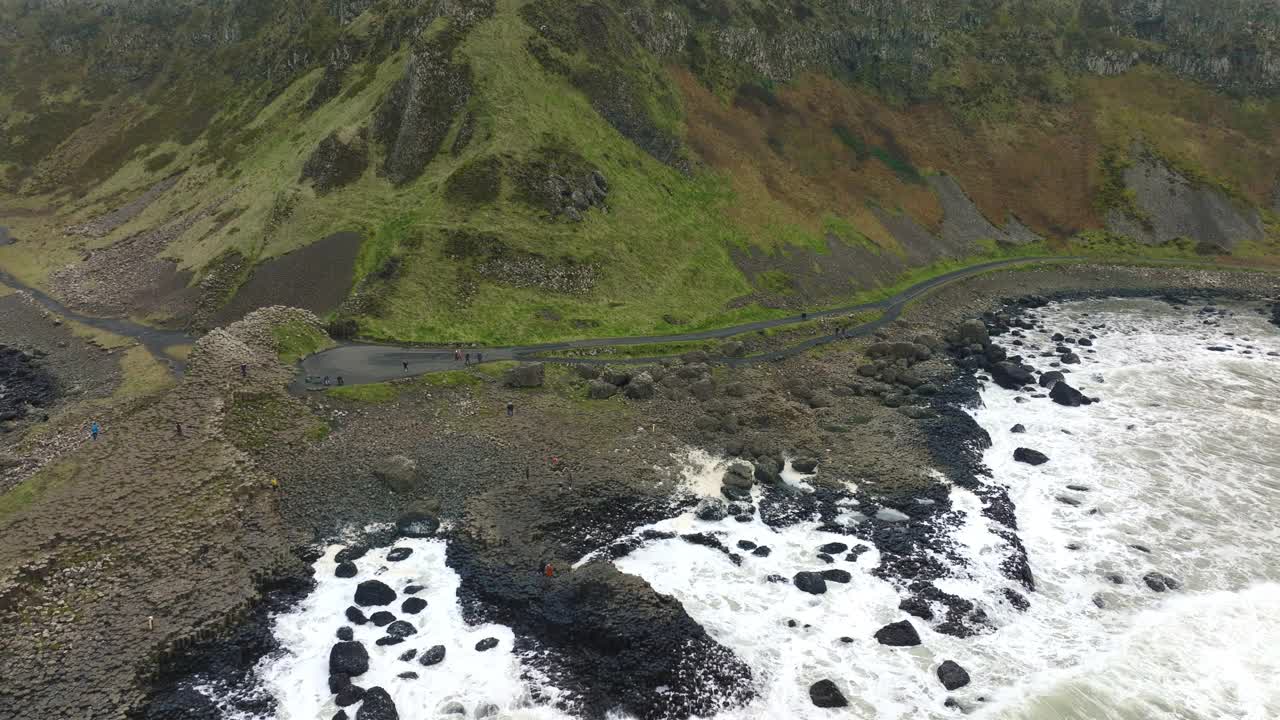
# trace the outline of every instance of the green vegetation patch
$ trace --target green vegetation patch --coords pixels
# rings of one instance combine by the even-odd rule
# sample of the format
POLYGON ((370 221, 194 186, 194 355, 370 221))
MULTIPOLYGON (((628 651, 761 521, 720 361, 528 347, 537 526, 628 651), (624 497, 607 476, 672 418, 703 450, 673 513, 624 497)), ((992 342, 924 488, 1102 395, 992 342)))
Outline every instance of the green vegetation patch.
POLYGON ((281 362, 291 365, 305 357, 332 346, 333 342, 324 332, 302 321, 295 320, 276 326, 272 330, 276 342, 277 352, 281 362))
POLYGON ((24 509, 51 490, 66 483, 76 476, 80 466, 72 460, 64 460, 46 466, 25 481, 6 492, 0 495, 0 518, 6 518, 24 509))
POLYGON ((266 448, 278 435, 291 429, 296 421, 296 411, 285 399, 273 394, 237 393, 227 409, 223 423, 224 430, 233 445, 244 450, 260 450, 266 448))
POLYGON ((490 156, 472 160, 454 171, 445 182, 444 191, 445 197, 452 202, 468 206, 488 204, 497 200, 501 192, 502 182, 502 162, 497 156, 490 156))

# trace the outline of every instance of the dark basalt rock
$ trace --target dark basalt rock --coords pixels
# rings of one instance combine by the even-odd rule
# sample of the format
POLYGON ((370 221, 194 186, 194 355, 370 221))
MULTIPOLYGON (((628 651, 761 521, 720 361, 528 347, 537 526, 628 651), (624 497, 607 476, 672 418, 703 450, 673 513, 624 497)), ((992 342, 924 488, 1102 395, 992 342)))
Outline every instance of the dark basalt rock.
POLYGON ((347 707, 355 704, 359 702, 363 699, 367 692, 365 688, 354 685, 349 685, 336 692, 335 704, 341 707, 347 707))
POLYGON ((495 638, 485 638, 476 643, 475 648, 478 652, 483 652, 497 647, 499 641, 495 638))
POLYGON ((824 570, 821 574, 824 580, 832 582, 845 583, 849 583, 852 578, 851 573, 845 570, 839 569, 824 570))
POLYGON ((999 362, 991 366, 991 375, 996 384, 1006 389, 1015 390, 1034 383, 1035 379, 1033 375, 1019 365, 1009 362, 999 362))
POLYGON ((421 598, 411 597, 405 600, 401 606, 401 612, 408 614, 417 614, 428 605, 427 601, 421 598))
POLYGON ((771 553, 771 549, 767 546, 758 546, 752 551, 752 555, 758 557, 768 557, 771 553))
POLYGON ((825 679, 815 683, 810 687, 809 692, 812 703, 817 707, 824 708, 836 708, 845 707, 849 704, 832 680, 825 679))
POLYGON ((357 544, 345 548, 339 551, 335 556, 335 561, 340 564, 344 563, 348 563, 361 558, 368 552, 369 548, 363 544, 357 544))
POLYGON ((403 620, 397 620, 386 627, 386 632, 389 636, 404 638, 416 634, 418 629, 412 624, 403 620))
POLYGON ((1048 462, 1049 458, 1041 452, 1034 450, 1020 447, 1016 449, 1013 456, 1016 461, 1036 466, 1044 464, 1048 462))
POLYGON ((846 544, 838 542, 826 543, 818 549, 822 553, 833 555, 843 553, 849 548, 846 544))
POLYGON ((1158 593, 1162 593, 1168 590, 1176 590, 1180 588, 1180 583, 1176 580, 1161 573, 1157 572, 1152 572, 1144 575, 1143 579, 1146 585, 1152 590, 1158 593))
POLYGON ((419 663, 424 666, 430 666, 438 664, 443 661, 446 655, 446 648, 442 645, 436 645, 424 651, 419 658, 419 663))
POLYGON ((369 659, 367 651, 361 643, 353 641, 343 641, 332 646, 329 661, 329 675, 345 675, 351 677, 359 676, 368 670, 368 663, 369 659))
POLYGON ((1026 429, 1024 425, 1020 424, 1016 424, 1010 428, 1010 432, 1014 434, 1022 434, 1026 433, 1026 429))
POLYGON ((1063 406, 1076 407, 1092 404, 1092 400, 1085 396, 1079 391, 1063 381, 1054 384, 1050 392, 1050 398, 1056 403, 1063 406))
POLYGON ((363 625, 367 623, 368 619, 360 609, 354 606, 349 606, 344 613, 348 621, 356 625, 363 625))
POLYGON ((360 583, 357 587, 354 599, 356 604, 363 607, 387 605, 393 602, 396 598, 396 592, 380 580, 367 580, 360 583))
POLYGON ((970 677, 966 670, 957 663, 950 660, 946 660, 937 668, 936 672, 937 676, 945 688, 950 692, 970 684, 970 677))
POLYGON ((429 515, 419 512, 411 512, 403 515, 396 521, 396 527, 399 533, 405 537, 414 538, 425 538, 433 536, 439 528, 439 520, 429 515))
POLYGON ((413 551, 411 548, 398 547, 391 550, 387 553, 386 559, 391 562, 397 562, 405 560, 412 555, 413 551))
POLYGON ((1058 383, 1063 382, 1066 376, 1060 371, 1051 371, 1043 373, 1038 382, 1039 385, 1044 388, 1051 388, 1058 383))
POLYGON ((375 644, 379 646, 392 646, 400 644, 406 640, 402 637, 386 636, 376 640, 375 644))
POLYGON ((384 627, 390 624, 396 620, 395 615, 386 610, 373 613, 370 617, 370 621, 377 627, 384 627))
POLYGON ((816 557, 821 560, 825 563, 829 564, 833 564, 835 562, 834 558, 830 555, 825 553, 819 553, 816 557))
POLYGON ((356 714, 355 720, 399 720, 399 716, 395 705, 387 691, 380 687, 370 687, 365 693, 363 702, 356 714))
POLYGON ((909 597, 902 600, 899 605, 899 609, 915 617, 928 621, 934 620, 934 614, 932 608, 926 600, 920 597, 909 597))
POLYGON ((422 585, 418 585, 410 585, 405 587, 403 592, 407 595, 414 595, 426 588, 422 585))
POLYGON ((397 659, 403 662, 408 662, 413 660, 417 654, 417 649, 410 649, 401 654, 397 659))
POLYGON ((357 566, 351 562, 342 562, 337 565, 335 569, 335 576, 339 578, 350 578, 356 576, 358 572, 357 566))
POLYGON ((827 592, 827 585, 822 573, 802 571, 796 574, 793 578, 793 584, 799 589, 804 592, 817 595, 827 592))
POLYGON ((746 551, 750 551, 756 549, 757 545, 753 542, 748 540, 739 540, 736 545, 740 549, 746 551))
POLYGON ((849 562, 854 562, 862 555, 870 550, 870 547, 865 545, 857 545, 852 548, 849 553, 845 555, 844 559, 849 562))
POLYGON ((912 624, 907 619, 884 626, 874 634, 875 639, 882 645, 897 647, 907 647, 920 645, 921 641, 918 633, 912 624))
POLYGON ((419 675, 415 672, 409 671, 398 673, 397 677, 403 679, 418 679, 419 675))
POLYGON ((695 511, 695 516, 701 520, 714 522, 724 520, 728 515, 728 511, 725 503, 721 500, 717 498, 706 498, 700 501, 695 511))
POLYGON ((351 687, 352 683, 350 676, 343 674, 330 674, 328 681, 329 691, 334 694, 341 692, 345 688, 351 687))
POLYGON ((340 628, 339 628, 336 634, 338 639, 344 641, 351 641, 353 638, 353 630, 349 627, 345 626, 340 628))

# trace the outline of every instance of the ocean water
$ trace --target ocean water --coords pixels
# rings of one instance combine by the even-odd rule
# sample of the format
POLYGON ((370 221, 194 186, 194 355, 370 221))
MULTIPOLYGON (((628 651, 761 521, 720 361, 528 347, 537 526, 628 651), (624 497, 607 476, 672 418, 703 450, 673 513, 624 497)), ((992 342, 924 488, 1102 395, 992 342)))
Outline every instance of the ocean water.
MULTIPOLYGON (((680 600, 691 616, 753 668, 759 696, 751 705, 719 712, 718 720, 845 717, 885 719, 971 717, 1028 720, 1271 720, 1280 714, 1280 523, 1280 356, 1280 332, 1246 307, 1224 316, 1142 300, 1099 300, 1060 304, 1039 311, 1047 332, 1026 332, 1024 349, 1053 347, 1049 333, 1099 336, 1067 381, 1103 402, 1075 409, 990 385, 971 415, 993 438, 984 460, 1017 505, 1018 529, 1038 584, 1025 613, 995 599, 1014 585, 997 568, 1009 549, 982 515, 982 500, 964 488, 952 487, 952 502, 963 518, 950 539, 966 563, 937 585, 950 593, 971 599, 986 611, 995 631, 962 640, 937 633, 913 618, 923 644, 913 648, 884 648, 871 637, 880 626, 903 619, 900 590, 871 573, 880 561, 876 549, 828 567, 814 556, 824 542, 854 542, 803 523, 778 531, 759 521, 706 523, 686 513, 653 526, 678 532, 721 531, 728 547, 743 539, 772 549, 768 558, 745 557, 738 567, 717 551, 675 539, 648 544, 615 564, 680 600), (815 597, 767 577, 832 567, 847 569, 853 578, 815 597), (817 709, 809 699, 809 685, 824 678, 834 682, 850 703, 844 710, 817 709), (948 693, 934 674, 943 659, 959 662, 973 678, 968 686, 948 693), (1019 445, 1043 451, 1051 461, 1037 468, 1011 460, 1019 445), (1143 580, 1154 571, 1176 579, 1179 589, 1157 594, 1143 580), (1027 427, 1024 435, 1008 431, 1017 422, 1027 427)), ((398 591, 411 582, 424 583, 429 607, 414 622, 420 633, 402 645, 380 648, 372 642, 383 633, 370 625, 354 629, 371 653, 371 671, 357 684, 387 688, 405 720, 437 718, 450 703, 460 703, 469 718, 490 702, 507 718, 563 718, 561 713, 532 701, 533 689, 555 696, 511 649, 511 631, 499 626, 467 627, 456 605, 457 576, 445 566, 442 541, 412 540, 398 543, 415 551, 402 563, 359 562, 363 575, 345 580, 332 577, 334 547, 317 563, 319 586, 302 604, 274 621, 285 650, 257 667, 261 688, 277 697, 279 720, 330 718, 336 710, 326 685, 328 652, 357 582, 374 573, 398 591), (446 662, 431 669, 396 660, 405 649, 447 645, 446 662), (482 637, 498 637, 498 648, 478 654, 473 645, 482 637), (395 677, 415 670, 418 680, 395 677)), ((681 452, 689 492, 715 496, 726 461, 701 451, 681 452)), ((788 469, 786 481, 803 489, 808 478, 788 469)), ((844 518, 853 525, 863 517, 852 505, 844 518)))

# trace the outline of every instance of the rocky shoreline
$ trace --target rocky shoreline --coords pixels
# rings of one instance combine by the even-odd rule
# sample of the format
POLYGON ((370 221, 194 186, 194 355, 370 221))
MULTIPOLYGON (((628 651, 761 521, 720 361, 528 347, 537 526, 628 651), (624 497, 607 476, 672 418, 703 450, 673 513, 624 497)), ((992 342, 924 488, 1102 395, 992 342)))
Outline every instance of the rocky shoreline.
MULTIPOLYGON (((902 618, 876 634, 882 643, 911 643, 917 622, 958 638, 991 631, 984 609, 935 586, 960 561, 949 538, 962 516, 950 502, 948 482, 975 492, 1009 549, 1003 570, 1011 585, 987 601, 1021 609, 1035 602, 1035 589, 1008 495, 986 483, 981 454, 990 439, 963 409, 978 401, 979 377, 1022 377, 1006 366, 1022 315, 1046 301, 1099 295, 1275 297, 1277 282, 1268 276, 1221 276, 1248 279, 1233 291, 1194 273, 1124 269, 1095 275, 1034 271, 974 279, 928 297, 869 343, 838 343, 822 353, 753 368, 717 369, 695 362, 653 368, 654 377, 682 378, 677 384, 654 381, 652 396, 618 392, 612 399, 590 400, 592 383, 572 370, 547 374, 547 389, 519 391, 483 382, 457 387, 424 386, 383 407, 312 400, 308 411, 329 421, 329 436, 321 443, 279 443, 252 453, 252 462, 281 481, 278 509, 295 539, 312 538, 272 571, 258 576, 258 600, 245 619, 199 636, 164 656, 160 674, 149 675, 149 697, 129 713, 134 718, 219 717, 219 709, 196 685, 227 689, 224 701, 247 712, 269 713, 273 700, 253 691, 252 667, 260 658, 280 650, 270 633, 270 615, 295 606, 313 584, 309 566, 323 543, 352 540, 342 529, 395 520, 409 510, 446 519, 449 565, 463 579, 458 598, 467 620, 499 623, 514 628, 518 652, 565 693, 556 702, 583 717, 599 717, 618 705, 643 718, 684 717, 748 703, 754 692, 750 669, 711 637, 673 600, 608 562, 664 537, 635 530, 688 511, 722 516, 726 528, 753 512, 772 529, 816 519, 821 530, 846 536, 845 548, 815 548, 812 568, 777 567, 778 592, 802 592, 842 581, 844 564, 874 545, 882 560, 873 573, 899 588, 902 618), (725 486, 724 503, 704 503, 676 486, 671 453, 681 447, 701 447, 751 465, 725 486), (390 489, 369 470, 389 453, 405 453, 416 469, 401 490, 390 489), (786 466, 817 469, 812 493, 799 493, 777 477, 786 466), (839 515, 852 502, 867 519, 851 528, 839 515), (515 396, 520 410, 508 420, 499 409, 515 396), (676 690, 659 699, 651 691, 659 684, 676 690), (552 454, 570 461, 560 467, 544 465, 552 454), (592 552, 599 556, 575 570, 570 566, 592 552), (547 563, 558 569, 553 579, 540 572, 547 563), (939 470, 947 482, 931 478, 924 468, 939 470), (681 367, 697 370, 695 379, 683 379, 681 367), (991 298, 1024 297, 1008 305, 991 298)), ((715 547, 731 562, 768 562, 768 548, 732 546, 713 533, 683 535, 682 541, 715 547)), ((388 547, 400 534, 383 528, 357 542, 367 548, 388 547)), ((837 703, 828 688, 814 688, 814 703, 837 703)))

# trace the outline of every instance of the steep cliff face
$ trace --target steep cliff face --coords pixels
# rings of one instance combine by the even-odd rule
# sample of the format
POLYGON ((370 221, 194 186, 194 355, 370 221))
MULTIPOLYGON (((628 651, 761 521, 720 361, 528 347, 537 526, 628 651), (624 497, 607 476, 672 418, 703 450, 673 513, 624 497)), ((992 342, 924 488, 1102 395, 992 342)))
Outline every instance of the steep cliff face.
MULTIPOLYGON (((597 332, 657 331, 846 299, 927 267, 1015 253, 1077 252, 1274 254, 1278 234, 1275 167, 1280 166, 1280 8, 1271 0, 766 0, 0 0, 0 223, 40 249, 16 261, 12 244, 0 249, 0 267, 19 267, 33 283, 55 278, 66 297, 89 297, 94 287, 66 280, 103 274, 82 265, 121 255, 191 281, 174 292, 204 304, 225 302, 235 293, 223 276, 251 283, 251 266, 340 232, 355 231, 367 239, 349 271, 352 298, 334 312, 366 335, 420 340, 546 338, 597 332), (590 289, 567 293, 493 272, 493 263, 454 250, 478 243, 538 268, 590 268, 590 289), (110 228, 96 235, 64 234, 71 227, 110 228), (226 257, 239 258, 244 271, 223 273, 226 257)), ((174 321, 221 315, 186 302, 158 315, 174 321)))

